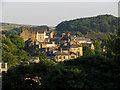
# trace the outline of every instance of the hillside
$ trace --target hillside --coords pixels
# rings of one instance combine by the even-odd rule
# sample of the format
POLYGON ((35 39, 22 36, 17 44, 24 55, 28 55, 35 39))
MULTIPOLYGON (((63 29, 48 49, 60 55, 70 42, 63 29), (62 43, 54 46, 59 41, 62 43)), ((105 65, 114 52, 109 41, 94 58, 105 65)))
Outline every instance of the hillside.
POLYGON ((6 30, 10 30, 15 28, 19 28, 24 26, 25 27, 37 27, 33 25, 29 25, 19 24, 7 23, 1 23, 0 26, 0 30, 3 30, 1 31, 6 30))
POLYGON ((51 27, 46 26, 48 25, 40 25, 42 26, 34 25, 28 25, 20 24, 6 23, 1 23, 0 26, 0 31, 5 31, 5 32, 9 30, 13 30, 19 32, 17 33, 21 32, 22 28, 23 27, 27 28, 31 28, 33 30, 46 30, 44 29, 49 30, 54 30, 56 28, 51 26, 51 27))
POLYGON ((110 32, 115 33, 117 32, 118 18, 114 16, 110 15, 98 15, 100 16, 92 17, 82 18, 66 21, 64 21, 60 23, 56 26, 56 30, 59 31, 71 31, 69 32, 74 31, 78 31, 84 34, 88 32, 101 33, 106 33, 110 32))

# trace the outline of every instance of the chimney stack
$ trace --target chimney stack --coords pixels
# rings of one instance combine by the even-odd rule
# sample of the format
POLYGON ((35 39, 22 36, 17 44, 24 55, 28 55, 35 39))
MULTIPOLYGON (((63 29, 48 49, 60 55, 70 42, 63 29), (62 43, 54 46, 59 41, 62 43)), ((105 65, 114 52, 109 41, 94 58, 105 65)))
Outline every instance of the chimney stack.
POLYGON ((68 33, 68 38, 70 35, 70 33, 68 33))
POLYGON ((62 51, 62 46, 60 49, 61 53, 62 51))
POLYGON ((47 48, 45 48, 46 53, 47 52, 47 48))

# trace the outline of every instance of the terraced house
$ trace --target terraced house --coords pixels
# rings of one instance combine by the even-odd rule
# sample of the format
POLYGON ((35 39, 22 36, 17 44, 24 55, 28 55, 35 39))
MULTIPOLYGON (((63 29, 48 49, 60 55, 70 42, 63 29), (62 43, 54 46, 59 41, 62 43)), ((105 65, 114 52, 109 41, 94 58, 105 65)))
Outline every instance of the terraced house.
POLYGON ((52 60, 56 62, 63 61, 67 59, 73 59, 78 57, 83 56, 83 49, 82 45, 85 44, 91 47, 91 49, 94 49, 94 46, 89 38, 81 37, 76 37, 76 35, 70 35, 70 33, 62 33, 62 34, 58 36, 59 35, 54 35, 54 31, 40 30, 35 30, 27 29, 23 28, 23 30, 20 34, 21 38, 22 36, 25 42, 27 42, 29 40, 31 40, 31 42, 30 46, 37 48, 34 50, 42 52, 46 52, 46 56, 47 55, 49 60, 52 60))

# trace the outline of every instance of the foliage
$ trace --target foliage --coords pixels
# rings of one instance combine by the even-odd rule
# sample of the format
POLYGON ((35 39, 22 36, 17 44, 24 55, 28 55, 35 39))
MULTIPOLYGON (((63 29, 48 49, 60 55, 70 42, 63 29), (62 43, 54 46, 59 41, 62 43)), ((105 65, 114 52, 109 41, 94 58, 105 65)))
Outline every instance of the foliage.
POLYGON ((14 66, 19 64, 20 63, 25 63, 29 61, 30 57, 29 58, 29 53, 28 53, 22 49, 24 49, 24 44, 25 44, 23 40, 23 39, 16 35, 12 35, 14 36, 10 35, 7 37, 2 37, 2 60, 3 62, 7 62, 8 64, 8 66, 14 66))
POLYGON ((49 27, 45 25, 40 26, 30 28, 33 30, 45 30, 49 31, 49 27))
POLYGON ((48 59, 45 52, 35 52, 34 55, 35 56, 39 57, 40 60, 47 60, 48 59))
POLYGON ((105 89, 111 89, 119 90, 120 86, 119 87, 120 79, 120 59, 119 61, 120 55, 114 56, 114 57, 110 59, 100 55, 95 55, 93 56, 79 57, 79 58, 72 60, 66 60, 68 61, 61 62, 55 65, 53 62, 47 61, 46 62, 47 63, 41 62, 37 64, 25 65, 14 67, 9 68, 8 72, 7 73, 3 73, 3 90, 11 90, 15 89, 22 90, 20 89, 35 90, 40 90, 38 89, 45 90, 55 90, 62 89, 66 90, 79 89, 88 89, 96 90, 96 88, 104 90, 105 89), (35 82, 34 80, 37 75, 38 79, 37 80, 41 82, 35 82), (27 78, 29 79, 24 79, 27 78))
POLYGON ((92 39, 92 43, 94 44, 95 48, 95 52, 96 54, 100 54, 101 52, 101 45, 99 40, 95 38, 96 39, 92 39))
POLYGON ((3 85, 2 90, 15 90, 13 89, 18 90, 24 89, 31 90, 35 90, 35 88, 39 87, 40 84, 41 86, 41 78, 42 74, 43 76, 47 74, 47 68, 49 68, 51 66, 56 65, 52 62, 50 61, 46 61, 42 62, 42 60, 40 63, 36 63, 27 65, 19 65, 15 67, 10 67, 8 71, 6 72, 8 73, 3 73, 3 82, 2 80, 3 85), (45 62, 47 63, 44 63, 45 62))
POLYGON ((94 55, 95 54, 94 50, 92 50, 89 46, 85 45, 83 45, 83 55, 85 56, 94 55))
POLYGON ((113 59, 108 59, 102 56, 97 56, 98 55, 94 56, 90 56, 79 58, 73 60, 65 61, 61 64, 61 63, 59 64, 55 67, 49 69, 48 72, 47 76, 45 76, 45 80, 49 80, 47 81, 43 81, 43 90, 49 89, 50 86, 50 90, 55 90, 60 88, 60 89, 64 88, 65 90, 78 89, 82 88, 87 89, 92 89, 92 90, 97 88, 101 89, 108 88, 106 89, 115 88, 117 90, 118 90, 119 85, 118 84, 119 70, 120 66, 119 68, 118 64, 119 66, 118 61, 120 64, 119 60, 116 60, 117 59, 111 60, 113 59))
POLYGON ((8 36, 12 42, 13 43, 16 45, 17 45, 18 48, 21 49, 25 47, 25 44, 23 38, 20 37, 16 35, 10 35, 8 36))
POLYGON ((57 25, 56 28, 57 31, 78 31, 82 33, 82 34, 86 34, 87 32, 98 33, 100 32, 105 33, 111 32, 113 33, 117 33, 118 18, 111 15, 98 15, 100 16, 92 17, 84 18, 76 19, 68 21, 64 21, 57 25))
POLYGON ((120 54, 120 45, 119 47, 120 43, 120 37, 117 35, 112 34, 110 35, 109 35, 101 39, 104 45, 106 50, 105 55, 109 57, 112 57, 117 54, 120 54))

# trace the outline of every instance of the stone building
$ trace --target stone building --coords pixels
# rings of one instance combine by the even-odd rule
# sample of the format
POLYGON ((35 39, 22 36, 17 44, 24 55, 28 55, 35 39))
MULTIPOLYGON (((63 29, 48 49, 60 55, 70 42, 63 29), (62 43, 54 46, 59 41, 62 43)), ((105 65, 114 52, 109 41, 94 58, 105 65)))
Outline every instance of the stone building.
POLYGON ((73 59, 78 57, 83 56, 83 50, 81 49, 83 49, 81 45, 73 44, 75 45, 65 45, 64 47, 64 44, 60 46, 59 49, 49 50, 51 51, 47 53, 48 59, 51 60, 55 61, 56 62, 63 61, 67 59, 73 59))
POLYGON ((6 73, 8 66, 7 68, 7 63, 4 63, 0 62, 0 72, 5 71, 6 73))
POLYGON ((53 38, 53 34, 54 32, 53 31, 49 32, 48 33, 47 29, 43 30, 37 30, 27 29, 23 28, 21 33, 20 34, 20 38, 21 36, 24 40, 25 41, 29 40, 30 39, 34 41, 43 42, 45 42, 46 38, 48 41, 49 38, 53 38))
POLYGON ((34 63, 39 63, 40 59, 39 61, 39 57, 31 57, 32 58, 28 61, 30 62, 34 62, 32 63, 36 62, 34 63))

